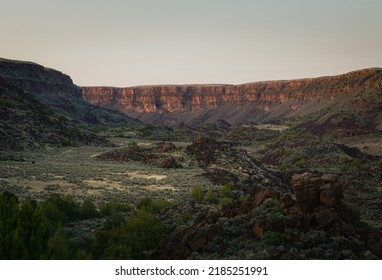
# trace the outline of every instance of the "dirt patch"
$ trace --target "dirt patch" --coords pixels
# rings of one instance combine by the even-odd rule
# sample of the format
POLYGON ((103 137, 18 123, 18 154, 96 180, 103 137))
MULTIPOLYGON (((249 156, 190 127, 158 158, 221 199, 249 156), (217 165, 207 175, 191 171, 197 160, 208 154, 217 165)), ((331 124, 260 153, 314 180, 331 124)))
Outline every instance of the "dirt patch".
POLYGON ((167 176, 168 175, 152 174, 143 174, 136 172, 128 172, 125 174, 133 178, 148 179, 154 179, 158 181, 161 180, 165 179, 167 176))
POLYGON ((114 181, 107 178, 104 178, 102 181, 98 180, 84 180, 83 182, 89 186, 97 188, 108 189, 116 189, 121 190, 123 189, 122 184, 120 181, 114 181))
POLYGON ((49 186, 57 186, 63 189, 70 189, 74 187, 75 187, 75 185, 66 181, 58 180, 44 181, 34 180, 32 181, 27 179, 13 178, 6 178, 8 179, 4 179, 11 185, 20 186, 20 187, 29 188, 33 191, 36 192, 40 192, 47 188, 49 186))
POLYGON ((164 185, 160 186, 156 185, 147 185, 149 186, 145 186, 141 188, 148 190, 149 191, 155 191, 159 190, 162 191, 167 190, 174 191, 178 191, 178 188, 175 187, 170 185, 164 185))
POLYGON ((262 125, 258 125, 254 126, 258 129, 267 130, 269 130, 281 132, 285 130, 289 129, 289 127, 285 125, 266 124, 260 124, 262 125))

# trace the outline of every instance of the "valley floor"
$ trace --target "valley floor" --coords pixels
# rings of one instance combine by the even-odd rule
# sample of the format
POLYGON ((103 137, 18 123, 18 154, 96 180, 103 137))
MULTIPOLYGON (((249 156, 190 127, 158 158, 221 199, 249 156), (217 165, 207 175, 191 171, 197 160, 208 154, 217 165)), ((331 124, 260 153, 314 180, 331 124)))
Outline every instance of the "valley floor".
MULTIPOLYGON (((71 196, 80 201, 88 197, 98 204, 113 199, 135 204, 144 197, 163 198, 170 200, 181 200, 183 196, 190 194, 191 187, 199 186, 206 188, 213 188, 213 184, 201 176, 203 170, 196 166, 185 169, 165 169, 147 165, 135 161, 121 163, 113 161, 97 161, 96 156, 112 149, 107 148, 88 146, 55 148, 50 148, 33 152, 11 152, 14 157, 23 158, 24 161, 6 161, 0 162, 0 188, 15 193, 22 199, 34 199, 42 201, 54 193, 71 196)), ((143 141, 139 145, 146 146, 151 143, 143 141)))

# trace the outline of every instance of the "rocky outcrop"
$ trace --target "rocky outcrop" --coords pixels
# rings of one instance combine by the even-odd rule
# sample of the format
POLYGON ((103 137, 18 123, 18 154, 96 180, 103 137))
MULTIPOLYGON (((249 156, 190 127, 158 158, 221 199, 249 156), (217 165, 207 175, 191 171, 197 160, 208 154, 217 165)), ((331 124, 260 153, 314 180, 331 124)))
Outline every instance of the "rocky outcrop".
POLYGON ((102 160, 112 160, 117 161, 121 163, 131 161, 139 161, 147 165, 151 165, 169 169, 170 168, 182 168, 182 164, 178 161, 183 159, 175 157, 171 152, 176 149, 175 145, 171 143, 160 143, 155 147, 143 147, 133 144, 126 148, 120 148, 109 152, 103 153, 97 156, 97 159, 102 160))
MULTIPOLYGON (((333 104, 333 100, 341 97, 345 98, 356 93, 372 90, 380 91, 382 87, 382 69, 374 68, 352 72, 337 76, 285 81, 258 82, 239 85, 175 85, 149 86, 122 88, 102 87, 82 87, 84 99, 93 104, 107 108, 119 110, 137 117, 145 121, 158 122, 164 122, 168 124, 177 124, 182 121, 193 124, 203 121, 215 121, 219 119, 223 119, 233 124, 250 119, 272 119, 313 113, 306 105, 311 103, 320 101, 320 109, 325 104, 333 104), (226 114, 228 109, 230 114, 226 114)), ((354 106, 365 106, 365 101, 361 99, 352 100, 354 106)))
POLYGON ((91 124, 104 124, 115 125, 127 123, 138 123, 138 121, 118 112, 114 112, 107 109, 94 106, 83 100, 82 95, 82 90, 78 86, 74 85, 70 77, 56 70, 44 67, 40 65, 30 62, 17 61, 0 58, 0 76, 4 82, 17 87, 24 91, 33 95, 42 103, 51 107, 55 112, 63 115, 76 122, 91 124))
POLYGON ((162 239, 153 255, 156 259, 170 259, 207 258, 212 255, 216 258, 229 259, 232 255, 233 248, 238 248, 244 253, 241 258, 249 258, 260 257, 268 259, 348 259, 381 258, 382 236, 381 231, 361 227, 358 221, 353 220, 342 201, 342 191, 335 175, 327 174, 320 176, 309 173, 293 176, 291 185, 295 198, 288 194, 281 195, 269 187, 261 190, 254 196, 250 196, 247 201, 225 206, 216 214, 203 213, 196 219, 194 224, 162 239))

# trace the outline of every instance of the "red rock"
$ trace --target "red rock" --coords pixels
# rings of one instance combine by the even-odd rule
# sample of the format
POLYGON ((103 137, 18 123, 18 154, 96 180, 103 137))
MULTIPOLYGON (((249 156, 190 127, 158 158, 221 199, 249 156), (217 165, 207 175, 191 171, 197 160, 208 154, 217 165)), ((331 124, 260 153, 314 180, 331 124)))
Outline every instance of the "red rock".
MULTIPOLYGON (((236 85, 178 85, 146 86, 122 88, 102 87, 82 87, 83 98, 90 103, 111 109, 117 109, 132 116, 147 120, 147 116, 140 113, 152 113, 167 114, 188 113, 188 117, 180 118, 169 117, 168 122, 176 125, 183 121, 190 122, 195 118, 209 112, 227 105, 232 105, 230 115, 224 114, 224 119, 230 123, 237 118, 242 118, 244 111, 248 118, 253 117, 253 112, 263 113, 273 109, 288 101, 289 113, 292 114, 309 102, 318 100, 322 103, 342 96, 346 97, 361 88, 370 88, 378 90, 382 88, 378 69, 366 69, 337 76, 298 80, 259 82, 236 85), (346 86, 341 86, 343 78, 347 80, 346 86), (249 106, 253 106, 246 112, 249 106), (338 84, 340 86, 332 86, 338 84)), ((163 123, 164 119, 155 117, 163 123)))
POLYGON ((253 203, 254 206, 258 206, 264 202, 266 200, 270 198, 277 199, 278 197, 278 196, 277 192, 269 188, 265 188, 267 189, 260 190, 256 195, 255 200, 253 203))
POLYGON ((294 206, 295 205, 295 201, 292 199, 291 195, 287 194, 283 196, 282 195, 281 200, 280 198, 282 204, 284 208, 289 208, 294 206))
POLYGON ((319 202, 320 197, 319 194, 319 188, 322 182, 319 178, 311 177, 312 175, 308 173, 305 173, 300 175, 296 175, 292 177, 292 188, 295 194, 296 198, 296 204, 303 209, 308 210, 313 209, 319 202))
POLYGON ((330 207, 334 207, 338 205, 337 197, 330 183, 327 184, 322 186, 321 186, 319 190, 320 190, 320 203, 330 207))
POLYGON ((336 219, 336 215, 331 209, 324 207, 326 208, 318 208, 314 213, 314 217, 319 227, 323 228, 331 226, 335 221, 336 219))
POLYGON ((258 220, 257 220, 253 228, 253 234, 255 238, 261 238, 264 234, 264 230, 262 221, 258 220))
POLYGON ((321 180, 323 180, 325 182, 333 182, 337 181, 338 177, 338 175, 334 174, 325 174, 321 176, 321 180))
POLYGON ((203 236, 198 236, 190 242, 189 247, 190 247, 192 251, 197 251, 204 247, 208 241, 207 237, 203 236))

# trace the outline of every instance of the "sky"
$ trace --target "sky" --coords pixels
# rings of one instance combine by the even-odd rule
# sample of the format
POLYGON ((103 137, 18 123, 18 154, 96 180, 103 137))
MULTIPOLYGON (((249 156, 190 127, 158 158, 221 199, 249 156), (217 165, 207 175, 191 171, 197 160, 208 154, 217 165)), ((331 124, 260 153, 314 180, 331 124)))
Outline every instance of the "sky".
POLYGON ((136 85, 213 83, 234 84, 258 81, 300 78, 339 74, 370 67, 382 67, 382 0, 323 0, 317 1, 303 0, 105 0, 0 0, 0 57, 11 59, 32 61, 68 74, 78 86, 132 86, 136 85))

